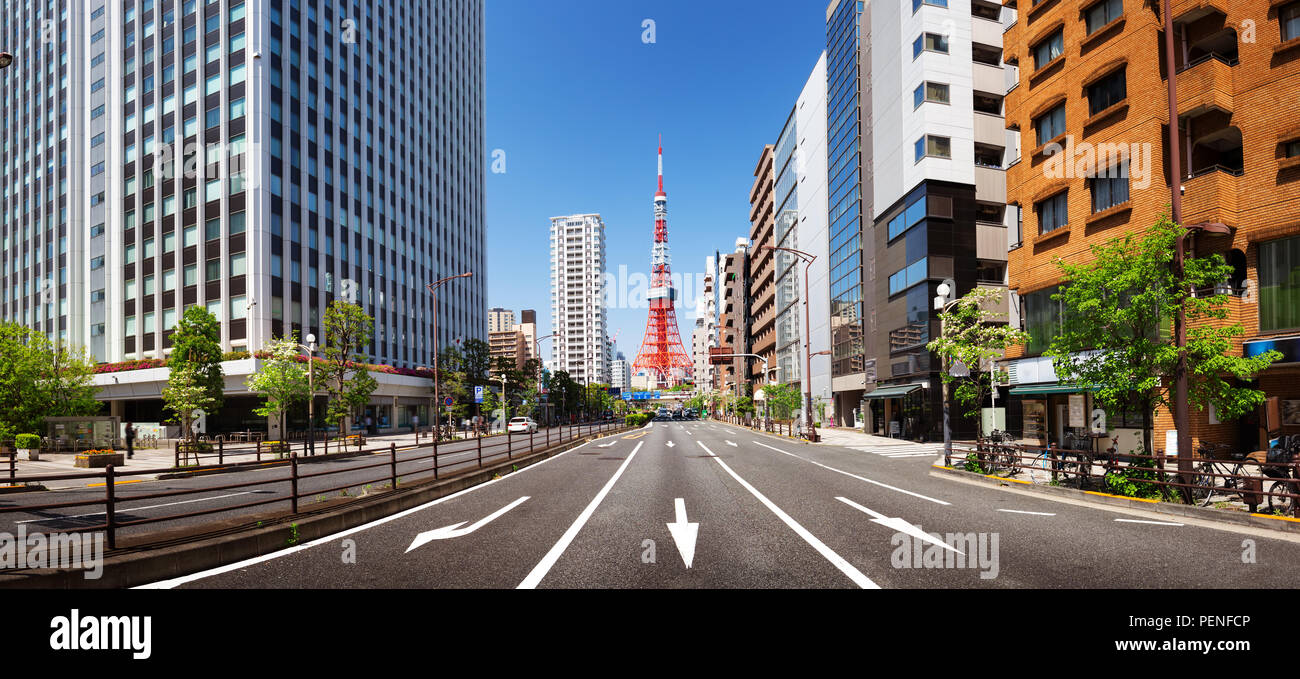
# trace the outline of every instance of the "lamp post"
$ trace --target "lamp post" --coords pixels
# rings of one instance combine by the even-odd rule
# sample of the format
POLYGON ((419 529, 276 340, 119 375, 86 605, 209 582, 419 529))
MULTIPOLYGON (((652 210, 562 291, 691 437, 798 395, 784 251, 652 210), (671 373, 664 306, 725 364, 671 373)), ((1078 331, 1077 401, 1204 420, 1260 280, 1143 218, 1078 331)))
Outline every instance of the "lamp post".
MULTIPOLYGON (((543 386, 542 382, 543 364, 541 360, 540 349, 540 342, 544 340, 553 338, 558 336, 558 332, 549 335, 537 338, 534 342, 535 346, 535 355, 539 363, 537 378, 537 391, 540 402, 542 395, 543 386)), ((549 413, 551 404, 548 397, 546 406, 543 410, 543 416, 546 420, 547 427, 551 427, 551 420, 549 413)))
POLYGON ((459 275, 447 277, 431 283, 426 286, 433 296, 433 354, 434 372, 435 412, 439 414, 435 426, 435 442, 439 440, 442 415, 440 409, 442 407, 439 388, 440 376, 440 368, 438 342, 438 323, 439 307, 437 299, 437 288, 450 281, 460 278, 467 278, 472 276, 473 272, 467 272, 459 275))
MULTIPOLYGON (((949 389, 948 381, 944 378, 948 370, 948 359, 943 358, 942 367, 943 375, 941 375, 942 387, 943 427, 944 438, 945 466, 951 466, 952 443, 950 422, 949 389)), ((945 326, 943 315, 957 300, 948 301, 949 295, 955 292, 944 282, 936 288, 937 295, 934 299, 934 309, 940 312, 940 319, 941 325, 940 336, 944 336, 945 326)))
POLYGON ((315 395, 314 382, 314 354, 317 348, 316 339, 315 335, 310 333, 305 337, 306 343, 297 345, 308 352, 309 401, 309 454, 314 456, 314 399, 315 395))
POLYGON ((803 302, 805 319, 803 328, 804 334, 804 373, 802 377, 803 387, 803 407, 808 439, 811 442, 818 442, 818 437, 814 428, 811 410, 811 374, 810 361, 811 357, 809 301, 810 297, 808 284, 811 265, 816 260, 816 256, 806 252, 791 248, 771 246, 763 246, 763 249, 769 249, 791 253, 800 259, 805 265, 804 271, 803 302))

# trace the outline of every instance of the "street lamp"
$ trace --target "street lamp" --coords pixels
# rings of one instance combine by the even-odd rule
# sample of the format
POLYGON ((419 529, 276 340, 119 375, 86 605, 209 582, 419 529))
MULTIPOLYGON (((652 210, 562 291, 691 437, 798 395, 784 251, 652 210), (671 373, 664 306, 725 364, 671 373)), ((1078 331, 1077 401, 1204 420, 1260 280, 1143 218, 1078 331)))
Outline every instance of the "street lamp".
POLYGON ((796 249, 763 245, 761 249, 769 249, 791 253, 800 259, 805 265, 804 275, 803 300, 805 315, 804 328, 804 349, 805 365, 803 379, 803 393, 805 425, 809 442, 818 442, 818 437, 814 428, 811 410, 811 376, 810 361, 811 357, 810 330, 810 316, 809 309, 810 293, 808 285, 809 273, 812 263, 816 260, 816 256, 796 249))
MULTIPOLYGON (((537 338, 534 342, 535 346, 535 355, 539 363, 537 378, 537 390, 539 401, 541 400, 543 387, 542 380, 543 367, 544 363, 541 361, 540 346, 540 342, 547 339, 551 339, 559 336, 559 333, 554 333, 549 335, 537 338)), ((551 426, 551 419, 549 413, 551 404, 548 398, 546 406, 543 410, 543 416, 546 420, 546 424, 548 428, 551 426)))
POLYGON ((314 441, 315 437, 314 428, 314 399, 315 395, 314 382, 314 354, 317 348, 316 339, 315 335, 310 333, 305 337, 306 343, 297 345, 308 352, 309 400, 309 454, 314 456, 314 441))
POLYGON ((438 347, 438 319, 439 307, 437 299, 437 288, 453 279, 472 277, 473 272, 467 272, 459 275, 447 277, 431 283, 426 286, 433 296, 433 355, 434 372, 435 413, 439 413, 435 426, 434 442, 439 441, 441 421, 440 410, 442 406, 440 396, 439 385, 440 371, 438 347))
MULTIPOLYGON (((945 466, 951 466, 952 443, 950 423, 949 392, 948 381, 941 376, 942 386, 943 426, 944 436, 945 466)), ((936 290, 937 295, 934 299, 934 309, 940 312, 940 319, 941 325, 940 336, 943 337, 945 329, 944 315, 952 305, 957 303, 956 299, 948 302, 948 298, 953 292, 952 288, 946 283, 941 283, 936 290)), ((948 370, 947 359, 945 356, 941 367, 945 376, 948 370)))

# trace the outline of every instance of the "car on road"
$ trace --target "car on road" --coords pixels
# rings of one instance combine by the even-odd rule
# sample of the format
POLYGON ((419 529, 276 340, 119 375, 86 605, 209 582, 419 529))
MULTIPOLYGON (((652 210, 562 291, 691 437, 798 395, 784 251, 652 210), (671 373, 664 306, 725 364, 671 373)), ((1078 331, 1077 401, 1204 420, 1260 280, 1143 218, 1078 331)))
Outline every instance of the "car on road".
POLYGON ((510 420, 508 424, 508 431, 511 433, 534 433, 538 431, 538 425, 535 421, 528 417, 515 417, 510 420))

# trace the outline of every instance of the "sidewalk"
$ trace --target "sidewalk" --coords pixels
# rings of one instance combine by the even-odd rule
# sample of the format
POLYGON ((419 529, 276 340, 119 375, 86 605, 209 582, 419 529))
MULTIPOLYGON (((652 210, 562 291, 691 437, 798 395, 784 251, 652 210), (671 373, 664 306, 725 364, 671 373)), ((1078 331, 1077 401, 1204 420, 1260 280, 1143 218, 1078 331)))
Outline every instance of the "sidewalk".
POLYGON ((927 457, 943 454, 943 443, 918 443, 906 440, 883 437, 867 434, 860 430, 847 428, 822 428, 817 430, 821 438, 821 443, 838 446, 891 458, 927 457))

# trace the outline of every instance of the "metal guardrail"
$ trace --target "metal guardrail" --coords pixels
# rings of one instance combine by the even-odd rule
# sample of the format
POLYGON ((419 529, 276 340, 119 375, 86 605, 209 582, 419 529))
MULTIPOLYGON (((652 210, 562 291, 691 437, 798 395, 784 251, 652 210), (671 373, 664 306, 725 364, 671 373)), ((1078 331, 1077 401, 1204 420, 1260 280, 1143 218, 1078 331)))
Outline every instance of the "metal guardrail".
MULTIPOLYGON (((432 473, 434 481, 446 476, 446 470, 453 476, 483 469, 485 464, 545 450, 589 436, 627 430, 626 424, 616 421, 561 427, 552 436, 552 429, 535 433, 477 438, 475 446, 464 446, 452 451, 440 451, 438 442, 398 446, 394 443, 367 449, 359 448, 354 454, 388 455, 383 461, 306 473, 300 470, 301 464, 338 459, 335 455, 302 459, 294 450, 283 460, 260 462, 258 457, 249 462, 226 464, 226 456, 249 453, 218 452, 218 465, 122 471, 109 464, 104 470, 81 473, 15 476, 10 453, 10 483, 21 484, 85 479, 104 483, 104 496, 98 499, 0 507, 0 515, 14 513, 37 514, 53 510, 102 506, 104 521, 100 524, 62 530, 75 533, 105 531, 108 549, 116 549, 116 533, 121 528, 167 522, 288 502, 291 514, 299 514, 300 499, 388 482, 390 491, 396 491, 401 476, 432 473), (228 470, 233 466, 254 469, 270 466, 287 467, 290 473, 285 477, 148 493, 119 497, 117 487, 124 479, 182 471, 197 472, 228 470), (119 520, 119 514, 132 511, 122 504, 232 490, 287 484, 289 495, 176 514, 126 520, 119 520), (372 469, 384 471, 373 478, 350 481, 328 488, 305 491, 299 482, 372 469), (431 453, 399 457, 399 451, 414 451, 432 447, 431 453), (448 461, 445 457, 451 455, 463 457, 472 452, 473 458, 448 461), (404 465, 408 468, 399 476, 398 465, 404 465), (473 464, 468 469, 453 469, 473 464), (503 440, 485 443, 494 438, 503 440)), ((252 454, 260 456, 262 452, 256 449, 252 454)))
POLYGON ((1083 490, 1104 491, 1109 490, 1108 477, 1134 484, 1166 500, 1177 500, 1187 503, 1207 503, 1212 498, 1238 496, 1254 513, 1262 503, 1285 515, 1300 516, 1300 459, 1289 462, 1268 462, 1260 452, 1240 459, 1221 459, 1199 455, 1193 459, 1194 470, 1185 473, 1178 469, 1180 458, 1161 454, 1123 453, 1067 449, 988 441, 973 444, 954 444, 949 464, 954 468, 995 476, 1013 477, 1025 471, 1036 482, 1033 471, 1038 471, 1054 485, 1070 485, 1083 490))

